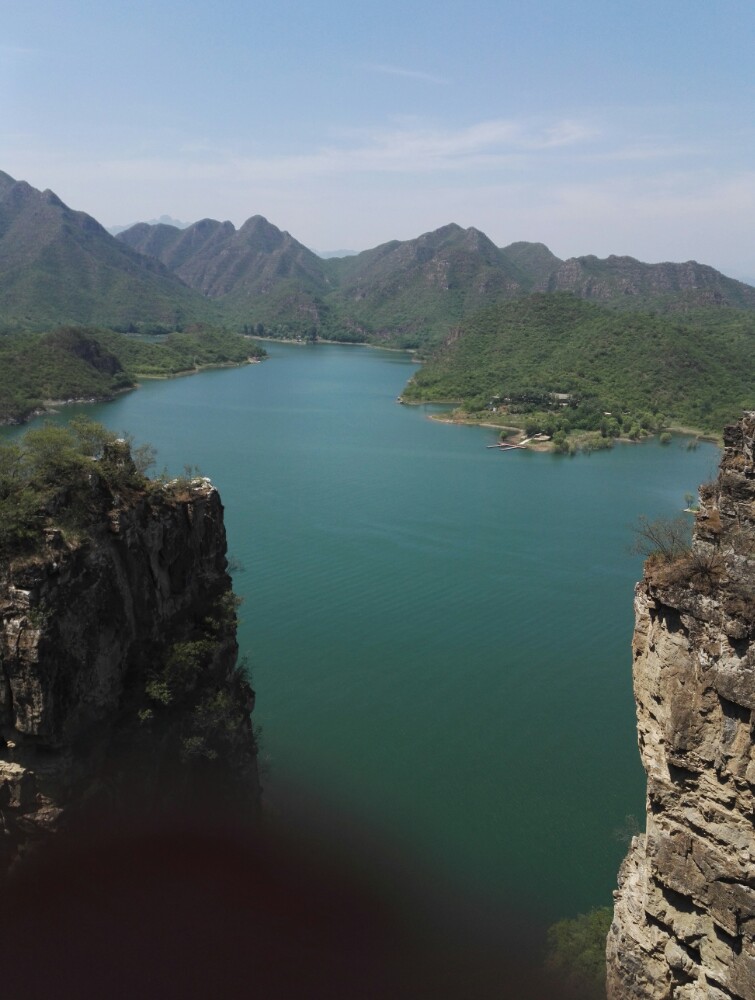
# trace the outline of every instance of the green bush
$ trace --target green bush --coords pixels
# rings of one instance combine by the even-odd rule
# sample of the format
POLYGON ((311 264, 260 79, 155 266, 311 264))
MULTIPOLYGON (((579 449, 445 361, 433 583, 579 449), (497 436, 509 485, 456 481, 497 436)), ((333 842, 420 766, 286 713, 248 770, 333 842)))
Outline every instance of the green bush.
POLYGON ((587 1000, 600 1000, 605 997, 606 962, 605 957, 607 935, 612 921, 612 911, 610 907, 601 907, 571 919, 561 920, 549 928, 547 938, 548 955, 547 966, 567 988, 573 989, 587 1000))
POLYGON ((201 672, 209 663, 215 650, 215 644, 207 638, 174 644, 162 668, 151 677, 147 683, 145 690, 150 699, 165 706, 182 701, 194 691, 201 672))

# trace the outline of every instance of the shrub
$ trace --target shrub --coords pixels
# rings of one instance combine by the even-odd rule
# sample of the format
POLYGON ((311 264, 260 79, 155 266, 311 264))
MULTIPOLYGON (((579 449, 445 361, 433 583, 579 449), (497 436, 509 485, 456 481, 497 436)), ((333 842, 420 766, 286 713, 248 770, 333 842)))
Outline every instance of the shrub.
POLYGON ((200 673, 210 660, 215 649, 214 643, 206 638, 190 642, 177 643, 172 647, 163 667, 150 678, 145 689, 148 697, 154 701, 166 706, 185 699, 196 687, 200 673))
POLYGON ((187 716, 182 735, 180 755, 184 762, 192 758, 203 758, 207 761, 240 759, 246 757, 256 741, 252 731, 249 710, 253 696, 247 680, 243 663, 236 666, 222 688, 211 687, 201 693, 190 716, 187 716))
POLYGON ((639 519, 634 529, 635 537, 631 550, 634 554, 643 555, 647 560, 668 563, 689 555, 691 542, 691 523, 683 514, 674 518, 662 518, 651 521, 643 515, 639 519))
POLYGON ((548 956, 546 966, 557 975, 562 983, 585 998, 605 998, 605 986, 606 964, 605 960, 606 940, 612 919, 611 907, 601 907, 571 919, 561 920, 549 928, 547 936, 548 956))
POLYGON ((32 551, 42 543, 44 528, 58 525, 79 533, 102 515, 103 505, 110 505, 114 495, 129 489, 142 489, 146 484, 144 474, 132 458, 130 441, 117 436, 101 425, 80 417, 66 427, 47 424, 28 431, 20 443, 0 445, 0 556, 8 557, 32 551))

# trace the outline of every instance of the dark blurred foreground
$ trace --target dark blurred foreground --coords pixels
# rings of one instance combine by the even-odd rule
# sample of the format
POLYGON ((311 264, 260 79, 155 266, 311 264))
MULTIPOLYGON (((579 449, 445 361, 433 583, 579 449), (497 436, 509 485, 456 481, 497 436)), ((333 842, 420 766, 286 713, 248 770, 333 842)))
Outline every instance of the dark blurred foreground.
POLYGON ((472 901, 449 898, 436 886, 417 886, 402 860, 359 836, 327 837, 317 832, 321 817, 254 823, 204 808, 187 815, 94 819, 58 838, 20 865, 4 886, 0 920, 0 980, 4 1000, 158 998, 326 998, 338 1000, 425 998, 463 1000, 557 998, 565 994, 542 973, 542 928, 529 932, 520 915, 495 912, 472 901), (211 824, 196 817, 215 816, 211 824))

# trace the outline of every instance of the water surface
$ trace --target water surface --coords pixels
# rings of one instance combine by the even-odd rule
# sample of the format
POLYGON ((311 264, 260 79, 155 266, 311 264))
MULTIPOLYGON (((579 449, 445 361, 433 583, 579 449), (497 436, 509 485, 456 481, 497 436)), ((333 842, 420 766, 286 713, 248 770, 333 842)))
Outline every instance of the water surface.
POLYGON ((685 451, 679 438, 665 448, 654 442, 576 458, 486 450, 496 431, 431 422, 427 409, 399 406, 395 400, 414 367, 403 354, 328 345, 271 345, 271 360, 257 366, 209 371, 190 378, 145 383, 141 390, 83 412, 154 444, 172 472, 194 463, 217 484, 224 500, 236 589, 244 598, 240 643, 251 664, 270 801, 292 776, 308 792, 364 822, 438 874, 534 906, 549 919, 608 903, 633 820, 643 816, 644 780, 636 748, 631 682, 632 593, 641 565, 627 553, 636 517, 677 514, 686 494, 714 473, 718 453, 711 444, 685 451))

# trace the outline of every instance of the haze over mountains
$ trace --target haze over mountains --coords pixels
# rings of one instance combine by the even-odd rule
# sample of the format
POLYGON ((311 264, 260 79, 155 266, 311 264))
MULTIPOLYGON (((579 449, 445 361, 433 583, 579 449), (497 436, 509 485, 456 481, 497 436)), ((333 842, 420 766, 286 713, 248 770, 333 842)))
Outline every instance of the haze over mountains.
POLYGON ((324 259, 257 214, 237 229, 232 223, 205 219, 184 228, 163 223, 139 223, 114 237, 89 215, 71 210, 51 191, 41 192, 0 172, 0 324, 2 329, 39 329, 60 323, 82 323, 125 328, 171 327, 197 321, 220 322, 277 336, 310 336, 412 347, 432 346, 481 308, 538 292, 565 292, 615 309, 672 312, 715 306, 755 310, 755 289, 696 262, 651 264, 620 256, 560 259, 541 243, 517 242, 500 249, 482 231, 450 224, 411 240, 393 241, 352 256, 324 259))

